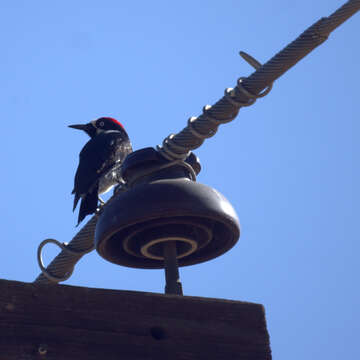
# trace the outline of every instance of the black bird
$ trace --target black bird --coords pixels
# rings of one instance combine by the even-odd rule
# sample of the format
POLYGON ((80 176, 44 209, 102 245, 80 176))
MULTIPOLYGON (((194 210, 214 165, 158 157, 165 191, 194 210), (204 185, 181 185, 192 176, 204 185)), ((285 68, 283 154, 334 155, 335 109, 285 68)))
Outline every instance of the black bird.
POLYGON ((74 199, 73 211, 74 211, 80 198, 81 202, 77 226, 84 219, 86 215, 94 213, 98 206, 99 195, 108 191, 115 185, 121 182, 121 164, 128 154, 132 152, 132 148, 130 140, 122 124, 110 117, 102 117, 87 124, 75 125, 69 125, 69 127, 85 131, 91 138, 85 145, 81 151, 79 157, 79 162, 74 181, 74 188, 72 192, 74 199))

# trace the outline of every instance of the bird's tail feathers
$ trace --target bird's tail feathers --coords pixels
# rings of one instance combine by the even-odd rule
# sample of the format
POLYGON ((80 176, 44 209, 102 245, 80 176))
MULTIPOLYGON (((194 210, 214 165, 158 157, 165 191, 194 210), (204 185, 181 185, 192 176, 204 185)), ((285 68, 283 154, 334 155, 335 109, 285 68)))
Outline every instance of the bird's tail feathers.
POLYGON ((73 213, 75 209, 80 198, 79 194, 77 193, 75 193, 73 208, 73 213))
POLYGON ((80 208, 78 219, 78 223, 77 226, 78 226, 80 222, 84 219, 86 215, 92 214, 96 212, 98 201, 98 184, 92 191, 92 192, 87 194, 82 198, 80 208))

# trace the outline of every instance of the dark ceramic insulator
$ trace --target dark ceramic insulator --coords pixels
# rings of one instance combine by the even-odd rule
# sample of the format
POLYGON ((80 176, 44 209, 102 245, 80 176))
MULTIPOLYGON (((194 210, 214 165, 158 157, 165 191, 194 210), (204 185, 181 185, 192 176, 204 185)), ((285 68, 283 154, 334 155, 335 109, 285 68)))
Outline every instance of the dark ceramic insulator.
POLYGON ((239 221, 233 208, 226 198, 214 189, 191 180, 200 170, 200 164, 197 157, 192 153, 185 161, 185 166, 181 161, 172 163, 165 159, 153 148, 146 148, 135 152, 128 156, 123 167, 123 176, 131 186, 129 190, 120 193, 105 207, 98 220, 95 235, 95 243, 98 253, 107 260, 116 264, 136 268, 164 268, 164 256, 165 248, 164 244, 169 242, 176 245, 176 257, 179 266, 191 265, 207 261, 221 255, 233 247, 238 240, 240 233, 239 221))

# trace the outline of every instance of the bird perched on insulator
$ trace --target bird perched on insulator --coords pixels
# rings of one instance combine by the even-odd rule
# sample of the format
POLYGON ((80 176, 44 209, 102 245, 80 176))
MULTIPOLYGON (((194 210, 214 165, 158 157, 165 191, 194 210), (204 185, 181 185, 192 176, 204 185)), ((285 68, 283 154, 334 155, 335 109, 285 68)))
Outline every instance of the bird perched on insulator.
POLYGON ((69 125, 70 128, 82 130, 90 136, 90 140, 84 146, 79 155, 79 164, 75 175, 73 192, 74 198, 73 212, 81 198, 81 201, 77 226, 84 219, 86 215, 94 213, 97 209, 99 200, 103 203, 99 195, 108 191, 115 185, 121 183, 121 165, 128 154, 132 152, 132 148, 130 140, 124 128, 121 123, 114 119, 109 117, 102 117, 86 124, 74 125, 69 125))

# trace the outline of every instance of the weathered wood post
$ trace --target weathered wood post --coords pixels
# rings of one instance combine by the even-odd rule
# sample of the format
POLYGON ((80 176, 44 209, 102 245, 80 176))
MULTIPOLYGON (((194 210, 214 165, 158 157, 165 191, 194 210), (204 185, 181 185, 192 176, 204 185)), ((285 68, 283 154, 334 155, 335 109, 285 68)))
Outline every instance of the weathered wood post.
POLYGON ((234 301, 173 295, 98 289, 60 285, 42 285, 0 280, 0 360, 120 360, 167 360, 171 359, 192 360, 241 360, 270 360, 269 338, 267 333, 263 306, 256 304, 234 301))

